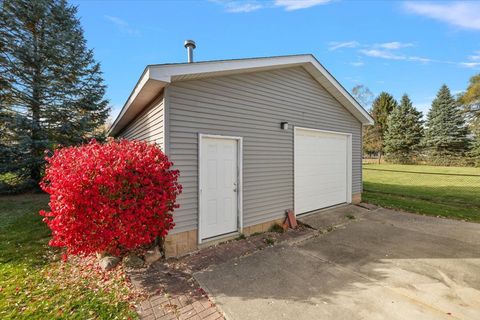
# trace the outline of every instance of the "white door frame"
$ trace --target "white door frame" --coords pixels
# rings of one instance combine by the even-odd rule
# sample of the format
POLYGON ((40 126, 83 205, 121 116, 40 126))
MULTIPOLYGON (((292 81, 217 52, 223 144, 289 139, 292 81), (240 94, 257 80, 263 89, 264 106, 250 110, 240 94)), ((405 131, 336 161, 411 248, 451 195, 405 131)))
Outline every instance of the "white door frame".
POLYGON ((198 243, 201 244, 203 240, 201 231, 202 227, 202 218, 201 220, 202 212, 202 202, 201 198, 202 191, 201 189, 203 180, 201 167, 202 161, 201 157, 202 153, 202 142, 203 138, 226 139, 231 140, 235 140, 237 143, 237 179, 238 183, 237 190, 237 222, 238 232, 242 233, 243 227, 243 179, 242 181, 243 173, 243 165, 242 161, 243 157, 243 138, 241 137, 206 134, 199 133, 198 136, 198 214, 198 243))
POLYGON ((294 197, 294 212, 297 216, 296 206, 295 191, 295 165, 297 156, 295 151, 296 141, 296 135, 297 129, 307 131, 311 131, 325 133, 337 134, 347 136, 347 175, 346 173, 347 179, 347 196, 346 194, 347 203, 352 203, 352 165, 353 167, 352 158, 352 134, 350 133, 341 132, 324 130, 302 127, 294 126, 294 168, 294 181, 293 185, 294 197))

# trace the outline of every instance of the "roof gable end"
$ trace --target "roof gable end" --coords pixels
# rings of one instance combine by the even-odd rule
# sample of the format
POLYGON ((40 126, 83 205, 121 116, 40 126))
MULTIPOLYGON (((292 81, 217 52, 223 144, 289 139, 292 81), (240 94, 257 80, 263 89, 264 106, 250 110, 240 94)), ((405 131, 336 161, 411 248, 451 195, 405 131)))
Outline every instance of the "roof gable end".
POLYGON ((373 120, 368 113, 348 92, 318 61, 313 55, 300 55, 260 58, 214 61, 180 64, 148 65, 117 118, 110 128, 109 135, 115 135, 133 119, 168 83, 217 76, 242 73, 263 71, 298 66, 303 66, 312 76, 319 83, 364 125, 373 124, 373 120))

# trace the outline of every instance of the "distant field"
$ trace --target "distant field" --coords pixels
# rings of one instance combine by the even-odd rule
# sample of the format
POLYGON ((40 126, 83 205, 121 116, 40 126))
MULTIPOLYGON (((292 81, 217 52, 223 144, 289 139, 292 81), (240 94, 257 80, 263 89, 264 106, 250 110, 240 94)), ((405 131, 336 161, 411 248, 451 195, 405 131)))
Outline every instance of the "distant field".
POLYGON ((364 201, 370 202, 381 206, 400 209, 429 215, 442 216, 480 222, 480 168, 458 167, 443 167, 419 165, 363 164, 364 191, 363 196, 364 201))

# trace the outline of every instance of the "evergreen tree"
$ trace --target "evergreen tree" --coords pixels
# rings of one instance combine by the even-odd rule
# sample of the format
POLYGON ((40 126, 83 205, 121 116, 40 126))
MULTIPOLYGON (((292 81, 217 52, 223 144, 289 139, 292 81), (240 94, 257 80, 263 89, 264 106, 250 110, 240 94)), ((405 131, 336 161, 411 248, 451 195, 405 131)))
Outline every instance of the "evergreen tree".
POLYGON ((99 64, 94 60, 93 52, 87 48, 80 22, 76 16, 77 8, 67 4, 66 0, 5 0, 1 3, 0 20, 0 79, 2 86, 0 90, 0 116, 2 121, 0 137, 0 157, 3 161, 0 165, 0 172, 13 172, 20 176, 31 179, 36 182, 40 181, 45 150, 62 145, 78 144, 95 136, 96 129, 102 125, 106 119, 109 111, 108 102, 104 99, 105 89, 99 64))
POLYGON ((474 159, 474 163, 475 165, 480 167, 480 125, 477 126, 473 128, 475 129, 474 134, 473 141, 471 150, 469 156, 470 156, 474 159))
POLYGON ((379 162, 384 151, 384 137, 387 126, 387 120, 390 113, 397 107, 397 103, 393 96, 383 91, 373 102, 371 111, 371 115, 375 122, 374 126, 366 127, 364 130, 364 150, 368 152, 373 152, 379 154, 379 162))
POLYGON ((420 150, 420 146, 423 135, 422 114, 414 108, 408 95, 404 94, 398 107, 394 109, 388 118, 387 123, 387 128, 385 134, 385 152, 388 159, 395 162, 406 163, 410 163, 420 150))
POLYGON ((449 88, 444 84, 438 92, 436 98, 433 100, 432 105, 427 117, 424 144, 428 153, 434 161, 452 156, 463 156, 468 149, 469 142, 467 137, 468 131, 462 112, 450 92, 449 88))

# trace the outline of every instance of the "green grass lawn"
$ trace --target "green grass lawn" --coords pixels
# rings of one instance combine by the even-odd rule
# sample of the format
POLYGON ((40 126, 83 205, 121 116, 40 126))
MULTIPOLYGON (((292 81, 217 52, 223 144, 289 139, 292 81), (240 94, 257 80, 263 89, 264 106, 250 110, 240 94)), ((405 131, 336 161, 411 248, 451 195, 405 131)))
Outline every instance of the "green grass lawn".
POLYGON ((118 299, 119 295, 129 293, 120 291, 125 289, 105 290, 93 283, 99 279, 76 276, 77 268, 69 263, 63 263, 58 259, 59 251, 49 248, 48 243, 50 233, 37 211, 47 208, 48 196, 40 194, 28 194, 13 196, 0 196, 0 319, 129 319, 137 317, 128 303, 118 299))
POLYGON ((363 174, 364 186, 363 201, 386 207, 402 209, 408 211, 431 215, 448 217, 480 222, 480 168, 460 167, 444 167, 420 165, 365 164, 363 174))

